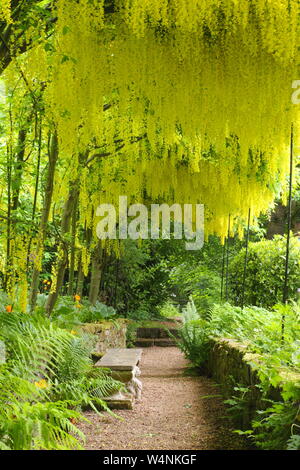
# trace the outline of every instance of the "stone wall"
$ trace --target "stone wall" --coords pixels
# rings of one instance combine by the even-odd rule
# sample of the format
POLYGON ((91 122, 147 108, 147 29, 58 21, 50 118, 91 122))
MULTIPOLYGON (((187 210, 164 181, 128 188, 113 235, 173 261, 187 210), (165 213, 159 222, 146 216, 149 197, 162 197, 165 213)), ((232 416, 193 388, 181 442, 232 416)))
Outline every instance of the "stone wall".
POLYGON ((81 327, 82 331, 96 335, 97 339, 93 353, 94 356, 101 357, 105 353, 107 349, 112 348, 126 348, 126 339, 127 323, 128 323, 126 319, 119 319, 112 321, 104 321, 96 323, 90 323, 86 324, 81 327))
MULTIPOLYGON (((247 344, 242 344, 232 339, 223 338, 221 339, 211 340, 209 348, 209 356, 204 372, 215 380, 220 386, 220 390, 225 398, 230 398, 233 396, 241 396, 242 394, 235 390, 234 387, 246 387, 250 390, 244 396, 244 409, 237 424, 241 427, 245 429, 249 427, 254 416, 255 410, 264 409, 266 404, 262 399, 260 390, 257 386, 260 382, 254 366, 259 366, 260 360, 260 356, 247 351, 247 344)), ((300 381, 300 376, 289 370, 284 368, 279 372, 282 378, 282 382, 295 381, 300 381)), ((268 398, 275 400, 280 400, 280 386, 277 388, 271 388, 268 398)))

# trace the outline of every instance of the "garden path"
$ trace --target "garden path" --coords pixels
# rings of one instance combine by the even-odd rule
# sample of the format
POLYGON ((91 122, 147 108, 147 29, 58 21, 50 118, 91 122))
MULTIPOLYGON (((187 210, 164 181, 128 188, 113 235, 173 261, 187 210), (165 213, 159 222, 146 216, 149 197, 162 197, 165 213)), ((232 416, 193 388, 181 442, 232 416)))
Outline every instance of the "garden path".
POLYGON ((245 442, 237 435, 232 433, 224 409, 217 385, 210 378, 188 375, 188 364, 180 350, 175 347, 151 347, 144 348, 140 367, 142 372, 141 379, 143 383, 142 399, 140 403, 136 403, 133 410, 118 410, 117 414, 124 420, 117 420, 105 412, 101 417, 91 411, 84 413, 91 423, 81 423, 79 427, 84 431, 87 437, 85 449, 116 450, 195 450, 218 450, 245 449, 245 442))

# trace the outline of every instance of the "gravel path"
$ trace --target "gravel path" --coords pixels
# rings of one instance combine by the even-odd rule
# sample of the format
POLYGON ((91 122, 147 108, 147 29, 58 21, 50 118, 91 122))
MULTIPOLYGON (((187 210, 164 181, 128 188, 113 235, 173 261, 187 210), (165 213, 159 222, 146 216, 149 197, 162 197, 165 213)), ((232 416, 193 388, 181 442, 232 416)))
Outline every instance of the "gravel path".
POLYGON ((80 427, 87 435, 86 449, 119 450, 125 449, 144 450, 228 450, 245 448, 243 439, 230 431, 218 389, 212 380, 204 377, 185 375, 188 364, 181 352, 175 347, 152 347, 144 349, 140 366, 142 373, 141 378, 143 385, 142 399, 140 403, 136 403, 133 410, 118 410, 117 413, 123 420, 117 420, 105 412, 101 417, 92 412, 84 413, 91 423, 81 423, 80 427))

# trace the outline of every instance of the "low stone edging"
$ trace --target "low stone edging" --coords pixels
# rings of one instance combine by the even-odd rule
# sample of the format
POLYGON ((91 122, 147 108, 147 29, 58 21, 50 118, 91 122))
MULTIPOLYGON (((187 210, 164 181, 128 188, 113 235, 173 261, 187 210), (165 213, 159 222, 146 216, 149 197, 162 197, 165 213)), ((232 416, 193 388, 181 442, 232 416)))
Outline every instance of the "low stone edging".
MULTIPOLYGON (((245 400, 245 405, 238 424, 244 429, 249 427, 254 416, 256 410, 267 408, 262 398, 262 394, 257 386, 260 382, 255 365, 259 367, 260 359, 259 354, 255 354, 246 350, 248 346, 232 339, 224 338, 210 340, 209 346, 208 359, 204 367, 204 372, 215 380, 221 386, 221 391, 225 398, 230 398, 234 395, 238 395, 238 392, 234 390, 234 387, 249 387, 249 391, 245 400)), ((300 375, 286 368, 284 368, 279 372, 282 378, 282 383, 293 381, 300 382, 300 375)), ((274 400, 281 400, 281 385, 277 387, 271 387, 267 398, 274 400)))

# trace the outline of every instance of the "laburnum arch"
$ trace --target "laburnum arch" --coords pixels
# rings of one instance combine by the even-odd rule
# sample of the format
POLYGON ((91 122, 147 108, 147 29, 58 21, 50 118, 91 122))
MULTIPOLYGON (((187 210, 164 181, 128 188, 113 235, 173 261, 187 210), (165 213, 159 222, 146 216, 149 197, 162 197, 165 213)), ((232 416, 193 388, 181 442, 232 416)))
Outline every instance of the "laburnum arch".
MULTIPOLYGON (((299 31, 300 5, 298 0, 113 0, 56 0, 49 3, 52 17, 50 33, 49 22, 39 28, 39 40, 29 26, 26 34, 27 52, 21 56, 16 53, 6 74, 7 81, 14 81, 14 71, 22 67, 28 87, 40 85, 43 93, 47 118, 57 129, 60 165, 64 170, 56 173, 55 180, 54 202, 65 196, 69 186, 79 181, 79 207, 81 224, 94 229, 96 221, 94 215, 99 202, 117 203, 120 194, 125 194, 140 203, 146 193, 148 200, 162 199, 167 202, 201 202, 206 206, 206 234, 216 233, 222 237, 226 234, 228 214, 237 221, 245 219, 250 206, 253 216, 267 209, 287 174, 290 131, 293 122, 296 136, 300 107, 291 102, 292 82, 299 77, 299 31)), ((1 16, 10 23, 10 0, 1 0, 1 16)))

